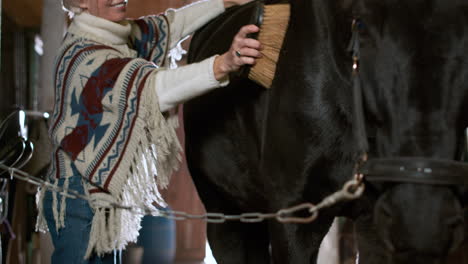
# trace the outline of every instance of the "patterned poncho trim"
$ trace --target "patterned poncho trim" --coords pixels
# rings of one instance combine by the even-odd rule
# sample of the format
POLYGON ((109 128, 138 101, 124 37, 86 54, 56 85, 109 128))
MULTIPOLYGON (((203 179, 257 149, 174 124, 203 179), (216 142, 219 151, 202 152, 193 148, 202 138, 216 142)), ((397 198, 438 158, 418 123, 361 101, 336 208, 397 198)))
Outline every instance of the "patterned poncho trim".
MULTIPOLYGON (((100 205, 98 201, 105 201, 142 208, 151 208, 154 202, 164 205, 157 186, 166 187, 172 172, 178 168, 181 148, 176 136, 173 123, 166 120, 160 112, 154 80, 160 66, 164 62, 168 47, 169 30, 167 21, 164 16, 151 16, 133 22, 129 42, 133 49, 129 49, 126 44, 116 45, 100 42, 98 38, 83 34, 72 25, 65 39, 61 55, 57 60, 56 83, 56 102, 50 134, 55 147, 53 159, 48 178, 57 185, 58 179, 79 175, 84 178, 85 191, 91 200, 98 202, 91 204, 94 214, 86 258, 95 252, 99 255, 111 252, 115 249, 123 249, 127 243, 136 241, 144 211, 131 211, 114 208, 110 209, 100 205)), ((57 208, 58 198, 54 192, 53 197, 54 215, 57 229, 65 226, 66 199, 62 197, 61 206, 57 208)), ((43 219, 38 222, 39 228, 45 224, 43 219)), ((63 187, 69 187, 66 179, 63 187)))

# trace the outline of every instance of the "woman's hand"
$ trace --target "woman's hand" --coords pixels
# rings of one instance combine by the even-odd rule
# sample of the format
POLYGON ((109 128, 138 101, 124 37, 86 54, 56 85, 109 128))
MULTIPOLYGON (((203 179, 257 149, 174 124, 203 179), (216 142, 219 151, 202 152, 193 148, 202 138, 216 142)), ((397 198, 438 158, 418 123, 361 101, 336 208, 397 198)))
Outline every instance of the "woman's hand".
POLYGON ((255 1, 253 0, 224 0, 224 7, 227 8, 237 5, 242 5, 248 3, 252 1, 255 1))
POLYGON ((257 58, 261 58, 261 44, 258 40, 247 38, 247 35, 251 33, 255 33, 259 31, 259 27, 252 25, 246 25, 240 29, 234 38, 230 48, 227 52, 217 57, 214 62, 214 72, 215 78, 219 81, 225 78, 230 72, 234 72, 240 69, 240 67, 247 64, 251 65, 255 64, 257 58))

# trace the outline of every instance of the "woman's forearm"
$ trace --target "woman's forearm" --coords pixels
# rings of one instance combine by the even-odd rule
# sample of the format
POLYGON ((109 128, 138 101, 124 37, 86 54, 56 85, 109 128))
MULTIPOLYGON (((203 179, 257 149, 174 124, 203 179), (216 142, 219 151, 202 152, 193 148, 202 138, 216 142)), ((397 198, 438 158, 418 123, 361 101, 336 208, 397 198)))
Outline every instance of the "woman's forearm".
POLYGON ((201 62, 191 64, 170 70, 165 70, 158 72, 155 76, 155 83, 159 101, 161 112, 164 112, 195 97, 214 89, 228 84, 228 79, 219 81, 215 77, 213 69, 214 69, 214 61, 217 56, 213 56, 201 62))

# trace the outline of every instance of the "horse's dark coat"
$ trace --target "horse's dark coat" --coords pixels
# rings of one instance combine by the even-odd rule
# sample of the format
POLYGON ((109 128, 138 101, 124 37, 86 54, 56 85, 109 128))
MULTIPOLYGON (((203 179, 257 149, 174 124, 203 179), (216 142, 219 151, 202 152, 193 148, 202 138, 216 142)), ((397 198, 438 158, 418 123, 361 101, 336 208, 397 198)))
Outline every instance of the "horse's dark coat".
MULTIPOLYGON (((190 170, 199 193, 208 211, 236 214, 246 212, 270 212, 304 202, 318 202, 325 196, 339 189, 346 180, 350 179, 357 155, 353 133, 351 74, 351 60, 346 48, 351 35, 351 20, 359 16, 365 25, 361 30, 361 61, 360 76, 362 80, 371 157, 420 156, 456 160, 464 150, 463 134, 468 122, 468 2, 461 0, 335 0, 291 0, 292 14, 272 89, 267 91, 247 79, 233 76, 230 85, 192 101, 185 106, 186 152, 190 170)), ((449 249, 458 246, 463 232, 463 217, 461 204, 467 189, 408 184, 367 185, 365 196, 356 202, 344 204, 322 211, 317 221, 307 225, 279 224, 275 222, 252 224, 229 223, 209 226, 208 235, 218 263, 270 263, 269 242, 274 263, 315 263, 320 242, 335 215, 345 215, 355 219, 360 245, 360 263, 368 264, 401 263, 434 263, 446 256, 449 249)), ((250 22, 228 19, 232 14, 248 7, 232 10, 196 35, 191 48, 190 61, 196 61, 226 50, 234 34, 241 25, 250 22)))

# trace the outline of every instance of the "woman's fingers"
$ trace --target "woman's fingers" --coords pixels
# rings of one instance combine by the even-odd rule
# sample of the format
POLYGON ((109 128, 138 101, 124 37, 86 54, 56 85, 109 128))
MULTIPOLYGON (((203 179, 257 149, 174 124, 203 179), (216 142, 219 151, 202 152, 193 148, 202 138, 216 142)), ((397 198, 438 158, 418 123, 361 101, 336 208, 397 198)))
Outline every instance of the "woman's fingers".
POLYGON ((255 64, 255 58, 249 57, 244 56, 239 59, 241 62, 239 66, 246 65, 251 65, 255 64))
POLYGON ((260 30, 258 26, 251 24, 252 25, 247 25, 242 27, 237 34, 236 37, 239 37, 243 39, 247 37, 248 34, 255 33, 259 31, 260 30))
POLYGON ((248 37, 249 34, 258 32, 260 28, 254 25, 246 25, 241 28, 234 38, 229 51, 218 57, 215 60, 214 67, 213 65, 215 77, 218 80, 222 79, 230 73, 239 70, 241 66, 246 65, 246 64, 251 65, 255 64, 256 60, 257 59, 262 57, 261 51, 262 47, 259 41, 248 37))
POLYGON ((256 40, 257 39, 245 38, 243 42, 245 46, 251 48, 259 50, 261 49, 261 45, 260 41, 256 40))
POLYGON ((233 53, 237 59, 238 63, 240 63, 239 67, 244 64, 255 64, 255 58, 260 58, 261 56, 260 49, 261 51, 261 43, 257 40, 251 38, 247 38, 248 34, 255 33, 259 31, 258 27, 254 25, 248 25, 241 28, 236 36, 233 41, 232 46, 233 53))
POLYGON ((258 58, 262 57, 262 56, 261 52, 257 49, 251 48, 249 48, 245 47, 247 48, 242 48, 238 50, 235 51, 235 55, 238 57, 242 58, 243 57, 247 57, 258 58))

